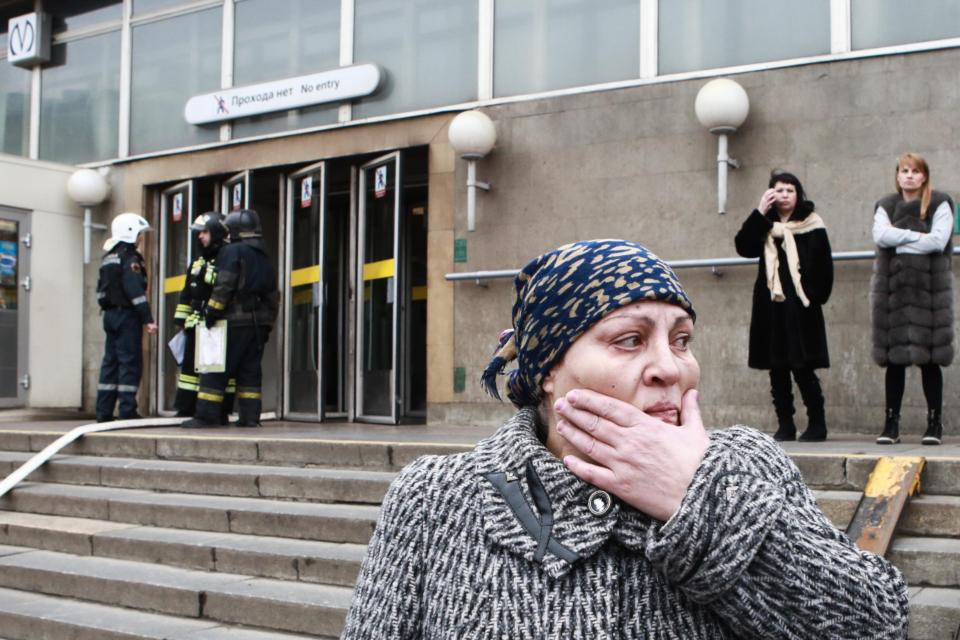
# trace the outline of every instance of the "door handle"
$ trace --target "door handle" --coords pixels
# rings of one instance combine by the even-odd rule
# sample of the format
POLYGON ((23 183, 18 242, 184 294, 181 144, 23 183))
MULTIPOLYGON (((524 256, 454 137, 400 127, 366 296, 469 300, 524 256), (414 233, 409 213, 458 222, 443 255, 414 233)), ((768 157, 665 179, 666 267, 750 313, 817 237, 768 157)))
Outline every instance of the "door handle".
POLYGON ((31 277, 29 276, 25 276, 21 282, 21 284, 22 288, 26 291, 30 291, 31 289, 31 277))

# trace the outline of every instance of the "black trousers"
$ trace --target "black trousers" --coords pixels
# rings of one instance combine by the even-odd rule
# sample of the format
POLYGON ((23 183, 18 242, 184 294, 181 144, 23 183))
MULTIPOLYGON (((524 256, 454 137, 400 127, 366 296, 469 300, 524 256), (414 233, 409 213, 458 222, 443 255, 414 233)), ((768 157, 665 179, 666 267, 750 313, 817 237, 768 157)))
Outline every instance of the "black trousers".
POLYGON ((195 417, 206 422, 215 423, 220 420, 227 382, 231 377, 236 379, 236 394, 240 424, 250 425, 259 423, 262 404, 261 384, 262 380, 261 362, 263 353, 263 346, 266 342, 270 328, 247 326, 232 327, 228 325, 226 363, 225 371, 221 373, 203 373, 200 377, 196 406, 195 417))
POLYGON ((137 403, 136 394, 139 387, 142 371, 141 343, 142 339, 142 324, 138 313, 133 308, 113 308, 105 311, 103 315, 103 326, 106 337, 103 359, 101 365, 96 405, 97 420, 107 420, 113 418, 114 407, 119 402, 119 415, 120 419, 131 418, 137 414, 137 403))
MULTIPOLYGON (((193 327, 184 329, 185 343, 184 357, 178 375, 176 393, 174 401, 174 406, 179 416, 194 416, 196 409, 197 396, 199 389, 200 375, 196 372, 195 363, 196 329, 193 327)), ((220 424, 226 424, 233 407, 236 388, 236 380, 231 378, 225 388, 224 399, 221 407, 220 424)))
POLYGON ((808 419, 812 422, 825 421, 824 399, 819 381, 813 369, 809 368, 794 369, 782 368, 770 369, 771 394, 778 420, 784 420, 792 418, 794 411, 794 403, 791 380, 791 372, 799 388, 803 401, 806 406, 808 419))
MULTIPOLYGON (((943 385, 943 379, 941 367, 935 364, 920 365, 922 387, 929 410, 941 411, 942 407, 943 385)), ((900 413, 905 387, 905 376, 906 366, 900 365, 888 365, 886 369, 885 384, 886 407, 896 414, 900 413)))

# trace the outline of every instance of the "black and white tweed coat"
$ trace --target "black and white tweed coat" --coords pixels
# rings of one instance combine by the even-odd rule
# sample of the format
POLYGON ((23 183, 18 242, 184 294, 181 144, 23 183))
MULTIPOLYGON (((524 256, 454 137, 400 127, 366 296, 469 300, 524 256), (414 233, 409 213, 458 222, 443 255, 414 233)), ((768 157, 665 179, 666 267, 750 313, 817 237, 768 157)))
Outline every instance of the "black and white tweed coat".
POLYGON ((825 519, 793 463, 771 439, 745 426, 716 432, 678 513, 665 525, 615 501, 611 510, 598 518, 585 504, 593 488, 576 478, 535 438, 536 411, 524 409, 468 454, 422 457, 406 468, 391 487, 363 566, 342 638, 346 640, 441 639, 555 640, 751 638, 868 639, 906 638, 908 593, 901 574, 881 557, 859 550, 825 519), (535 539, 491 479, 518 487, 523 496, 517 511, 536 512, 535 539), (548 506, 529 488, 539 482, 526 472, 529 464, 545 491, 548 506))

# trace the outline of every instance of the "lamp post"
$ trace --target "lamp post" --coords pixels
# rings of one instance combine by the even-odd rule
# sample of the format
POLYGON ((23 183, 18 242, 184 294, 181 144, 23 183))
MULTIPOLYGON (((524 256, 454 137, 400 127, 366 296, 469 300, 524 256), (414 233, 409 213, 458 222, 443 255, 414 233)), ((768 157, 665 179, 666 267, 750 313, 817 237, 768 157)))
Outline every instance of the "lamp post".
POLYGON ((467 205, 468 231, 474 231, 476 226, 476 188, 489 191, 490 183, 476 181, 476 161, 486 156, 494 146, 496 139, 496 131, 493 123, 487 115, 477 110, 472 110, 461 113, 454 118, 449 127, 448 136, 451 145, 459 156, 467 161, 467 188, 468 198, 467 205))
POLYGON ((70 198, 84 209, 84 264, 89 264, 90 260, 91 240, 91 229, 106 230, 106 225, 92 223, 91 208, 100 204, 106 199, 109 193, 109 185, 100 173, 91 169, 80 169, 71 175, 67 183, 67 191, 70 198))
POLYGON ((739 162, 728 156, 728 134, 735 132, 745 120, 749 111, 749 99, 746 92, 741 85, 731 79, 719 78, 709 82, 700 89, 695 100, 695 112, 700 123, 712 133, 718 136, 718 212, 723 215, 726 211, 728 168, 739 168, 739 162))

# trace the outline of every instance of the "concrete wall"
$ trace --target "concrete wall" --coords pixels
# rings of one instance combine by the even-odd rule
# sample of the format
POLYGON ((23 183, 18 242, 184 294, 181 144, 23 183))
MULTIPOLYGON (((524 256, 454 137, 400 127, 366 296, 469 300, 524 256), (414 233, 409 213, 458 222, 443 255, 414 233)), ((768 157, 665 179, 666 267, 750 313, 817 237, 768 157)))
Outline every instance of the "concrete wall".
POLYGON ((66 192, 66 182, 76 167, 27 160, 12 156, 0 155, 0 204, 30 211, 32 242, 30 257, 31 290, 29 294, 29 370, 31 381, 27 405, 34 408, 75 408, 81 405, 81 379, 84 319, 97 317, 83 313, 82 212, 69 198, 66 192))
MULTIPOLYGON (((960 53, 957 49, 759 71, 735 76, 749 94, 752 109, 746 122, 730 143, 730 153, 743 167, 730 173, 728 215, 716 214, 716 139, 699 125, 693 110, 695 96, 706 80, 693 80, 501 105, 484 109, 496 122, 498 142, 494 152, 479 164, 478 179, 491 181, 494 190, 479 196, 477 232, 466 232, 465 163, 457 161, 455 237, 468 239, 468 262, 455 265, 458 271, 518 268, 536 254, 573 240, 600 237, 622 237, 644 243, 665 259, 734 257, 733 236, 764 190, 771 168, 784 168, 798 174, 827 225, 834 251, 873 249, 870 233, 873 201, 892 190, 896 155, 909 149, 922 153, 931 162, 933 186, 960 196, 960 91, 956 82, 960 53)), ((698 333, 694 347, 702 365, 704 414, 710 425, 742 423, 770 429, 774 424, 767 373, 745 367, 754 267, 725 268, 719 279, 703 268, 679 273, 699 312, 698 333)), ((883 424, 883 371, 870 360, 868 286, 871 263, 837 263, 833 297, 825 309, 833 367, 821 372, 830 428, 874 432, 883 424)), ((455 284, 453 365, 467 369, 467 387, 449 403, 430 405, 430 422, 494 422, 511 411, 486 399, 477 382, 500 330, 510 325, 511 283, 501 279, 482 289, 469 282, 455 284)), ((922 431, 924 404, 917 370, 908 374, 903 427, 906 432, 922 431)), ((948 434, 960 421, 952 417, 960 407, 960 379, 951 367, 945 371, 945 412, 948 434)), ((806 424, 797 394, 799 423, 806 424)))

